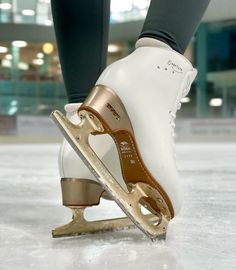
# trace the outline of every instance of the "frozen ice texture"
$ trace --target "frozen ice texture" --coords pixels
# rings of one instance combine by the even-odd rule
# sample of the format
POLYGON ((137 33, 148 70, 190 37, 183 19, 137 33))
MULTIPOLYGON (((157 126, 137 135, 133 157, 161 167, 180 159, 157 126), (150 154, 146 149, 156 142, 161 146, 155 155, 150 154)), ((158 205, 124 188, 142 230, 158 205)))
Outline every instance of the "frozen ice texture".
MULTIPOLYGON (((105 269, 118 269, 173 270, 177 269, 186 270, 232 270, 236 268, 236 144, 223 143, 219 144, 191 143, 177 144, 178 167, 182 176, 185 193, 184 206, 179 216, 170 223, 166 241, 152 242, 148 239, 137 229, 83 236, 74 238, 52 239, 51 234, 51 228, 67 223, 71 218, 71 212, 66 208, 61 206, 60 181, 57 168, 57 156, 59 145, 53 144, 0 145, 0 269, 7 270, 11 269, 24 270, 33 269, 42 270, 105 269)), ((98 208, 92 207, 87 214, 90 219, 114 217, 123 214, 113 202, 102 201, 98 208)))

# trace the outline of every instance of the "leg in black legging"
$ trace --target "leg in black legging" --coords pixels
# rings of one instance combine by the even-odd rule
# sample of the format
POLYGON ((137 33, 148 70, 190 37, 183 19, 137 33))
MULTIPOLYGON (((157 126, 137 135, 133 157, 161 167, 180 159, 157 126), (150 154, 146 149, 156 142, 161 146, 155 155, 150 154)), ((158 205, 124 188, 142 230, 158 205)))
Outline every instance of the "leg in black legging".
POLYGON ((181 53, 184 52, 194 33, 210 1, 211 0, 180 0, 176 1, 172 0, 152 0, 150 4, 146 19, 140 37, 149 37, 157 39, 166 43, 175 50, 181 53))
POLYGON ((106 63, 109 25, 110 0, 53 0, 51 1, 54 24, 62 71, 69 103, 78 102, 82 95, 84 97, 94 85, 97 79, 105 67, 106 63))

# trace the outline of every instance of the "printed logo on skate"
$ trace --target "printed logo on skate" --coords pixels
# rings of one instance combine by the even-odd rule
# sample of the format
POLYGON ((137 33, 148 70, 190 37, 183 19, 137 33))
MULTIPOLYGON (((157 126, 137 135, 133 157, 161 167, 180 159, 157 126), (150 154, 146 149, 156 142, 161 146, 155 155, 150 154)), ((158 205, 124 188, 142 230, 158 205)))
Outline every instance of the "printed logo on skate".
POLYGON ((131 164, 135 164, 136 162, 134 158, 133 160, 133 155, 132 150, 128 142, 124 141, 123 141, 121 142, 120 143, 120 148, 122 155, 122 156, 124 159, 128 159, 130 163, 131 164))
POLYGON ((129 142, 123 141, 120 143, 120 148, 122 153, 130 152, 131 150, 131 148, 129 144, 127 143, 129 142))
POLYGON ((110 103, 107 103, 106 106, 113 115, 114 116, 116 120, 120 120, 120 116, 114 108, 110 103))
POLYGON ((183 69, 181 67, 170 60, 169 60, 167 64, 169 66, 172 68, 172 72, 174 73, 175 72, 179 73, 183 73, 183 69))

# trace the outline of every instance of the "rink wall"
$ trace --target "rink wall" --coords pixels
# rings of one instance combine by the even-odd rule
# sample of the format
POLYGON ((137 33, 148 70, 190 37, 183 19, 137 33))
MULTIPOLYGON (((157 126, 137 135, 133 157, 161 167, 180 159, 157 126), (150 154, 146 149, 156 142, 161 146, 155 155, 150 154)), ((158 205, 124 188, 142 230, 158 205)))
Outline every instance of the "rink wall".
MULTIPOLYGON (((1 121, 0 130, 0 142, 10 143, 15 142, 23 143, 32 142, 57 142, 61 141, 61 135, 59 131, 53 123, 49 117, 43 116, 26 116, 20 115, 16 117, 15 121, 11 119, 12 117, 5 118, 4 120, 7 121, 14 122, 16 125, 11 124, 10 126, 7 124, 4 125, 3 121, 1 121)), ((2 120, 0 116, 0 120, 2 120)))
MULTIPOLYGON (((60 142, 62 137, 60 133, 49 117, 41 116, 33 116, 1 117, 0 115, 0 142, 47 142, 60 142)), ((176 123, 176 140, 179 141, 236 141, 236 119, 179 119, 176 123)))
POLYGON ((213 119, 207 118, 209 119, 181 119, 176 122, 176 137, 177 141, 236 141, 236 119, 213 119))

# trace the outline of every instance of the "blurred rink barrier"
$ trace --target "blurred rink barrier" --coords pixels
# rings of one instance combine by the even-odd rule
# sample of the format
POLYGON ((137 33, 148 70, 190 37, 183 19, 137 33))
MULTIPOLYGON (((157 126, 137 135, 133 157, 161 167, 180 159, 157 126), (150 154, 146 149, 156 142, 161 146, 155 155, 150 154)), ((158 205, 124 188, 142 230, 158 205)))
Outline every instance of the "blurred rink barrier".
POLYGON ((57 143, 61 141, 62 137, 59 131, 55 125, 50 119, 49 117, 45 116, 28 116, 24 115, 14 116, 0 116, 0 143, 53 143, 53 142, 57 143))
POLYGON ((11 136, 16 135, 17 131, 17 120, 16 115, 10 116, 12 115, 0 115, 0 136, 2 135, 11 136))
MULTIPOLYGON (((63 138, 57 128, 48 116, 26 116, 28 115, 10 116, 0 115, 0 143, 54 143, 52 142, 59 143, 63 138)), ((176 121, 176 142, 191 142, 198 141, 215 142, 236 141, 236 119, 232 118, 214 118, 216 119, 208 118, 195 118, 191 119, 180 119, 176 121)))
POLYGON ((220 141, 224 142, 229 141, 236 141, 236 119, 231 118, 227 119, 223 118, 214 118, 216 119, 208 118, 196 118, 194 119, 181 119, 176 121, 176 141, 198 141, 215 142, 220 141))

